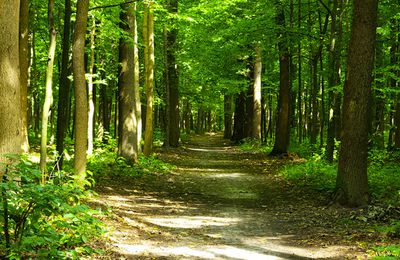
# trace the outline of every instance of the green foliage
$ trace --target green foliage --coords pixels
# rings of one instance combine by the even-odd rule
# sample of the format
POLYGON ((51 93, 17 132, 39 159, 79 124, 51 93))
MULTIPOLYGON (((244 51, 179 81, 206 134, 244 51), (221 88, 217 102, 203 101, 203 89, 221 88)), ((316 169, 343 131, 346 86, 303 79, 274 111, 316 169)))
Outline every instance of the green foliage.
POLYGON ((313 189, 321 191, 326 191, 333 190, 335 186, 336 175, 337 171, 335 165, 329 164, 322 160, 322 156, 316 153, 314 156, 305 162, 300 164, 295 164, 286 166, 282 169, 281 173, 284 178, 296 184, 296 186, 305 187, 310 187, 313 189))
POLYGON ((40 184, 40 171, 28 162, 22 160, 18 165, 7 165, 7 171, 3 178, 1 185, 2 194, 1 223, 3 227, 1 234, 0 249, 3 255, 8 254, 10 258, 15 259, 28 257, 45 259, 54 258, 77 258, 81 255, 93 253, 93 249, 86 245, 88 241, 100 236, 104 232, 101 222, 95 217, 102 213, 92 209, 81 202, 90 195, 90 191, 83 191, 76 186, 72 178, 65 176, 58 179, 58 184, 52 181, 45 184, 40 184))
POLYGON ((388 246, 384 246, 374 247, 369 251, 373 251, 369 253, 373 255, 374 255, 373 259, 380 259, 384 260, 389 259, 399 259, 400 255, 400 245, 390 245, 388 246))
POLYGON ((263 143, 258 140, 251 138, 247 138, 243 140, 242 140, 240 144, 240 149, 244 151, 255 151, 263 153, 270 153, 273 147, 272 145, 274 144, 270 143, 263 143))
POLYGON ((88 170, 93 173, 93 177, 97 178, 101 176, 118 176, 122 175, 127 176, 136 176, 145 174, 160 173, 166 173, 173 169, 173 166, 169 164, 157 159, 155 155, 147 157, 143 156, 139 156, 138 162, 134 164, 130 163, 122 157, 117 157, 115 150, 115 139, 109 139, 108 144, 104 144, 100 146, 94 151, 93 156, 89 159, 88 164, 88 170))

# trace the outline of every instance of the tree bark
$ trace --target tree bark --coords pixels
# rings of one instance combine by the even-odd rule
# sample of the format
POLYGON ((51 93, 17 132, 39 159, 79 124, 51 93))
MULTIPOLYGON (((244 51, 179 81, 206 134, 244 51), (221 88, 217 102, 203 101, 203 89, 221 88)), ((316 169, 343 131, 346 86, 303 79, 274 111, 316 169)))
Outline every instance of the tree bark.
POLYGON ((329 65, 328 88, 328 123, 326 147, 326 151, 325 155, 328 162, 333 162, 335 145, 336 131, 337 126, 339 122, 340 115, 337 115, 340 113, 341 97, 337 90, 333 89, 340 84, 340 70, 341 64, 340 53, 341 55, 342 29, 341 15, 342 9, 342 0, 334 0, 333 4, 332 13, 332 17, 328 58, 329 65))
MULTIPOLYGON (((1 0, 0 5, 0 59, 3 63, 0 67, 0 131, 0 162, 6 163, 9 160, 5 158, 5 154, 19 154, 21 151, 21 123, 20 121, 21 107, 19 59, 19 24, 20 4, 20 0, 1 0)), ((0 167, 0 175, 4 174, 4 167, 0 167)))
POLYGON ((138 133, 138 127, 135 94, 135 53, 134 46, 132 37, 134 37, 134 18, 134 4, 123 4, 120 16, 121 18, 120 27, 126 34, 121 36, 119 48, 119 59, 120 67, 118 84, 119 86, 119 92, 118 101, 119 109, 118 154, 126 159, 130 163, 134 163, 138 161, 139 148, 140 144, 137 137, 138 133))
POLYGON ((224 138, 226 139, 230 139, 232 136, 232 117, 233 113, 232 108, 232 95, 226 94, 224 97, 224 138))
POLYGON ((153 140, 153 119, 154 85, 154 64, 155 60, 154 53, 154 0, 150 0, 146 4, 144 13, 143 32, 143 36, 145 40, 145 57, 146 97, 147 101, 146 116, 145 139, 144 150, 143 152, 146 157, 152 154, 153 140))
POLYGON ((50 41, 49 45, 48 58, 46 72, 46 79, 45 96, 43 108, 42 113, 42 121, 41 138, 40 161, 40 169, 42 173, 42 182, 44 183, 47 178, 46 162, 47 160, 47 141, 48 125, 48 121, 50 113, 50 108, 52 104, 53 99, 52 92, 53 70, 55 56, 56 44, 56 31, 54 25, 54 7, 55 3, 54 0, 48 0, 48 17, 49 27, 50 41))
MULTIPOLYGON (((278 35, 279 42, 278 43, 279 54, 280 74, 280 82, 278 102, 278 116, 276 125, 275 142, 273 149, 270 154, 273 155, 277 155, 286 154, 288 149, 290 137, 289 121, 290 111, 289 103, 290 101, 290 79, 289 56, 289 52, 287 44, 287 40, 285 32, 281 31, 278 35)), ((278 11, 276 19, 278 27, 283 29, 285 26, 285 20, 284 11, 281 3, 279 1, 277 8, 278 11)))
POLYGON ((88 147, 87 154, 90 155, 93 153, 94 131, 95 126, 95 122, 94 118, 95 114, 95 94, 94 96, 95 91, 93 82, 95 63, 95 43, 96 25, 96 21, 94 17, 92 17, 92 27, 90 33, 90 57, 89 61, 88 82, 88 109, 89 107, 88 116, 88 147))
POLYGON ((353 207, 366 205, 369 201, 367 172, 368 142, 368 109, 371 87, 377 16, 377 0, 354 0, 353 20, 348 55, 346 80, 344 89, 343 120, 343 132, 341 144, 336 189, 337 187, 337 201, 342 205, 353 207))
POLYGON ((68 113, 70 111, 69 107, 70 103, 70 81, 68 78, 68 72, 70 48, 71 17, 71 0, 65 0, 64 21, 63 31, 62 52, 61 71, 59 81, 58 104, 58 108, 56 140, 56 148, 58 155, 58 169, 62 170, 63 160, 64 144, 64 140, 67 130, 68 126, 67 124, 69 116, 68 113))
POLYGON ((89 0, 80 0, 77 4, 76 22, 74 31, 72 56, 73 60, 73 73, 74 83, 75 105, 75 146, 74 169, 78 185, 83 187, 86 174, 87 142, 88 120, 88 110, 87 89, 85 77, 85 67, 84 58, 85 38, 87 26, 88 14, 89 0))
POLYGON ((235 102, 234 124, 233 133, 231 140, 237 143, 239 142, 246 137, 245 128, 245 121, 246 123, 245 114, 245 106, 246 100, 244 91, 241 91, 237 96, 235 102))
MULTIPOLYGON (((177 65, 176 61, 177 39, 177 32, 176 26, 170 23, 170 28, 167 28, 165 41, 166 47, 165 63, 166 65, 166 80, 167 102, 167 116, 166 139, 166 146, 177 147, 179 144, 180 133, 179 120, 179 77, 177 65)), ((178 13, 178 0, 169 0, 167 8, 170 14, 175 15, 178 13)))
POLYGON ((21 141, 22 151, 26 153, 29 151, 28 130, 28 96, 29 74, 30 59, 29 52, 29 0, 20 0, 20 10, 19 33, 19 51, 20 73, 21 95, 21 141))
POLYGON ((261 140, 261 99, 262 93, 261 89, 262 69, 262 54, 261 43, 257 43, 255 49, 255 54, 256 52, 255 59, 254 73, 253 96, 253 108, 252 133, 251 137, 258 140, 261 140))

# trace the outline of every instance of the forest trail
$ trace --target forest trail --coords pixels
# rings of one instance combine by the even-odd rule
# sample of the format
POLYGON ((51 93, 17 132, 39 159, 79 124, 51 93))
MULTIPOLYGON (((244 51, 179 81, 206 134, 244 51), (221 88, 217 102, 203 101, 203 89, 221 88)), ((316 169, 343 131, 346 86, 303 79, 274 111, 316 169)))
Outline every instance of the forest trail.
POLYGON ((97 189, 99 196, 96 202, 111 207, 114 216, 106 222, 110 230, 110 239, 107 253, 111 259, 296 259, 336 259, 353 258, 364 255, 360 249, 348 242, 343 242, 343 233, 350 236, 349 231, 335 230, 336 213, 329 208, 323 207, 319 199, 310 194, 293 192, 290 186, 275 175, 276 169, 285 160, 269 158, 265 155, 240 151, 218 135, 194 136, 190 142, 177 149, 162 149, 157 155, 163 160, 177 166, 175 170, 169 174, 111 178, 100 180, 97 189))

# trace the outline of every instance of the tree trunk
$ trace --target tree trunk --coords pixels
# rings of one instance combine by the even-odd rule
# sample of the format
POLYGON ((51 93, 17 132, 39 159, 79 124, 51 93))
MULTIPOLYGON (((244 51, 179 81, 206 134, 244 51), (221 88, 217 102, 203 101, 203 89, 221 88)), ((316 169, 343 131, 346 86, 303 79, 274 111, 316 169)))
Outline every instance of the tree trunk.
MULTIPOLYGON (((290 137, 289 120, 290 109, 289 105, 290 99, 290 79, 289 56, 288 45, 286 35, 284 31, 280 31, 278 35, 279 43, 278 42, 279 53, 280 61, 279 59, 280 69, 280 84, 278 102, 278 116, 276 125, 275 142, 273 149, 270 154, 273 155, 277 155, 286 154, 288 149, 290 137)), ((281 2, 277 7, 278 12, 276 20, 279 28, 285 28, 285 21, 284 10, 281 2)))
POLYGON ((21 145, 22 151, 26 153, 29 151, 28 130, 28 95, 29 73, 30 58, 29 53, 29 0, 20 0, 20 16, 19 27, 19 59, 20 65, 21 103, 21 145))
POLYGON ((149 156, 152 152, 153 142, 153 115, 154 81, 154 60, 155 62, 154 53, 154 0, 149 0, 145 7, 144 15, 143 30, 143 34, 145 46, 145 58, 146 96, 147 101, 146 116, 145 139, 144 150, 143 152, 145 156, 149 156))
MULTIPOLYGON (((176 62, 177 38, 177 32, 176 26, 170 23, 171 28, 167 28, 165 41, 166 49, 165 57, 166 71, 167 113, 167 120, 166 133, 166 145, 168 146, 177 147, 179 144, 180 130, 179 123, 179 78, 177 66, 176 62)), ((168 10, 171 15, 176 15, 178 12, 178 0, 169 0, 167 7, 168 10)))
POLYGON ((64 140, 67 130, 68 126, 67 122, 69 117, 68 113, 70 110, 68 109, 70 102, 70 81, 68 78, 69 71, 68 68, 69 64, 70 44, 71 20, 71 0, 65 0, 64 22, 62 48, 62 52, 61 71, 59 81, 58 104, 58 108, 56 142, 56 148, 58 155, 58 169, 62 169, 63 160, 64 144, 64 140))
POLYGON ((95 64, 95 41, 96 25, 96 21, 94 17, 92 17, 92 27, 90 33, 90 58, 89 62, 88 81, 88 105, 89 109, 88 114, 88 149, 87 154, 90 155, 93 153, 94 131, 95 125, 94 114, 95 116, 95 97, 94 93, 95 93, 93 81, 95 64))
POLYGON ((341 39, 342 31, 341 27, 342 25, 341 18, 342 7, 341 9, 342 4, 337 1, 343 2, 340 0, 334 0, 333 5, 332 12, 332 16, 330 41, 328 58, 329 62, 328 90, 328 125, 326 147, 326 151, 325 155, 328 162, 333 162, 335 145, 336 130, 338 123, 339 118, 338 114, 340 110, 341 99, 340 96, 334 88, 340 84, 340 69, 341 61, 340 57, 341 51, 341 39), (340 16, 338 20, 339 14, 340 16))
POLYGON ((134 47, 133 45, 134 53, 134 91, 135 107, 137 130, 137 135, 136 133, 137 138, 136 142, 137 146, 137 153, 140 154, 141 152, 142 129, 142 115, 140 91, 140 66, 139 61, 138 38, 138 34, 137 11, 137 5, 136 1, 133 5, 133 37, 134 43, 133 41, 134 47))
POLYGON ((45 96, 43 108, 42 113, 42 121, 41 138, 40 161, 40 169, 42 173, 42 180, 43 184, 46 181, 47 177, 46 163, 47 159, 47 143, 48 121, 50 113, 50 108, 52 104, 53 99, 52 92, 53 70, 54 61, 55 57, 56 43, 56 31, 54 25, 54 0, 49 0, 48 5, 48 16, 50 39, 46 72, 46 79, 45 96))
MULTIPOLYGON (((0 59, 3 63, 0 67, 0 129, 1 136, 0 141, 0 162, 4 163, 8 161, 4 155, 9 154, 19 154, 21 151, 21 131, 20 124, 21 104, 19 70, 19 22, 20 2, 17 0, 1 0, 0 5, 0 59)), ((4 174, 4 168, 0 166, 0 175, 4 174)))
MULTIPOLYGON (((303 142, 302 141, 303 129, 303 119, 302 98, 302 93, 303 89, 302 82, 302 62, 301 45, 301 41, 299 41, 298 46, 298 91, 297 95, 298 123, 298 131, 297 129, 299 143, 303 142)), ((302 3, 301 5, 301 0, 298 0, 298 28, 299 32, 301 29, 301 25, 302 15, 301 9, 302 3)))
POLYGON ((79 0, 77 4, 76 20, 73 41, 73 53, 72 51, 73 65, 74 91, 75 97, 75 143, 74 147, 75 149, 74 168, 75 174, 77 177, 77 183, 83 187, 86 174, 87 141, 88 121, 88 107, 87 92, 85 76, 84 52, 85 44, 85 38, 87 26, 88 14, 89 0, 79 0))
POLYGON ((261 97, 262 93, 261 88, 262 66, 262 53, 261 44, 257 43, 255 50, 256 54, 255 59, 254 76, 253 93, 253 108, 252 133, 251 137, 258 140, 261 140, 261 97))
POLYGON ((121 5, 122 8, 120 16, 121 17, 120 28, 125 31, 128 36, 123 35, 120 40, 119 51, 119 60, 120 66, 118 86, 119 84, 119 95, 118 99, 119 111, 119 126, 118 151, 119 155, 125 158, 130 163, 134 163, 138 161, 139 148, 140 144, 137 137, 138 133, 138 126, 136 109, 134 80, 135 81, 135 58, 133 41, 129 37, 129 36, 134 37, 134 11, 134 3, 121 5))
POLYGON ((226 139, 230 139, 232 136, 232 117, 233 113, 232 108, 232 95, 227 94, 225 95, 224 96, 224 138, 226 139))
POLYGON ((245 130, 245 120, 246 122, 245 115, 245 102, 246 102, 244 90, 237 95, 235 102, 234 125, 233 132, 233 134, 231 140, 237 143, 244 139, 246 135, 245 130))
POLYGON ((368 144, 368 107, 371 90, 372 75, 376 29, 377 15, 377 0, 354 0, 353 20, 348 55, 346 80, 344 89, 343 120, 343 132, 340 153, 336 187, 337 191, 337 201, 342 205, 354 207, 365 205, 369 202, 367 170, 368 144))

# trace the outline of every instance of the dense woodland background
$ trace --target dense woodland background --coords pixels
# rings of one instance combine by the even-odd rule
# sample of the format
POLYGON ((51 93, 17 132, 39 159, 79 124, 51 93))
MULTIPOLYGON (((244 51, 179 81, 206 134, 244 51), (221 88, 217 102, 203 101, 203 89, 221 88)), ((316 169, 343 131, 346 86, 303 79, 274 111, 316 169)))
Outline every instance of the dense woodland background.
MULTIPOLYGON (((400 24, 399 1, 378 0, 286 0, 266 1, 244 0, 205 1, 167 0, 154 1, 68 0, 2 0, 0 4, 0 127, 0 151, 4 165, 2 172, 4 183, 15 180, 8 175, 17 173, 10 168, 27 168, 26 164, 15 166, 15 157, 3 154, 32 154, 40 151, 40 171, 29 177, 44 184, 60 174, 69 175, 80 188, 89 184, 86 171, 87 159, 96 156, 96 149, 112 146, 127 164, 138 164, 143 156, 151 156, 154 144, 177 148, 189 134, 224 131, 224 137, 238 143, 250 143, 267 146, 272 156, 290 156, 301 147, 312 156, 319 155, 326 165, 338 165, 337 178, 332 200, 344 206, 357 207, 371 203, 371 193, 368 189, 367 167, 374 159, 398 163, 400 143, 400 66, 400 24)), ((9 249, 12 242, 5 223, 5 248, 9 249)), ((7 196, 7 189, 21 190, 20 186, 3 186, 3 198, 7 196)), ((16 236, 24 227, 23 221, 14 223, 16 236)), ((34 205, 21 207, 24 217, 34 205)), ((2 213, 7 217, 8 211, 4 206, 2 213)))

